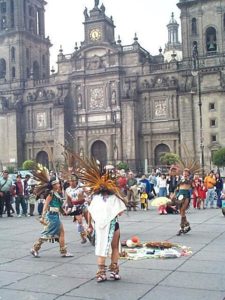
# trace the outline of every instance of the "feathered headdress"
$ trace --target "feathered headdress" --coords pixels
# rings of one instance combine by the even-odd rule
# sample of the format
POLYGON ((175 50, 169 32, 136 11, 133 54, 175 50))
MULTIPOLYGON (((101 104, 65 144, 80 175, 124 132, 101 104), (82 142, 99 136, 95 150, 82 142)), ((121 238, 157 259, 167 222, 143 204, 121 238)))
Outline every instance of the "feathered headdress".
POLYGON ((121 191, 117 185, 117 179, 115 175, 100 164, 93 158, 90 159, 86 157, 81 159, 80 155, 71 152, 75 162, 76 167, 74 172, 78 177, 87 189, 91 195, 104 192, 113 193, 123 201, 125 202, 124 195, 121 191))
POLYGON ((185 170, 183 169, 188 169, 192 175, 193 174, 196 173, 201 172, 201 168, 199 160, 198 160, 194 158, 194 154, 189 150, 186 144, 183 144, 182 147, 183 151, 183 155, 181 159, 180 157, 179 160, 176 164, 175 168, 177 168, 182 172, 185 170))
POLYGON ((40 164, 37 164, 35 167, 34 171, 33 169, 33 174, 34 178, 37 182, 37 184, 35 188, 35 193, 38 195, 45 193, 46 193, 46 191, 51 189, 50 178, 49 170, 47 168, 40 164))

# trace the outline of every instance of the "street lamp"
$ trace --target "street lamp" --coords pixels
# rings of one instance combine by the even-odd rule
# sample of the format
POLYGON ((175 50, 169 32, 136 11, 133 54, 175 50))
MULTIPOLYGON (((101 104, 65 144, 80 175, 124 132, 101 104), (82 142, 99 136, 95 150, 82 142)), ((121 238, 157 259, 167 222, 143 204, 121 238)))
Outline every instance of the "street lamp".
POLYGON ((202 108, 201 89, 201 81, 200 74, 199 59, 198 55, 197 42, 194 42, 193 45, 193 49, 192 53, 193 63, 192 75, 195 77, 197 76, 198 88, 198 101, 200 122, 200 144, 201 160, 201 164, 202 178, 204 178, 204 171, 205 167, 204 156, 204 146, 203 131, 202 112, 202 108))
POLYGON ((117 141, 117 131, 116 133, 117 129, 117 112, 115 111, 113 111, 112 119, 113 119, 114 126, 115 138, 113 146, 113 158, 115 165, 116 165, 118 157, 117 141))

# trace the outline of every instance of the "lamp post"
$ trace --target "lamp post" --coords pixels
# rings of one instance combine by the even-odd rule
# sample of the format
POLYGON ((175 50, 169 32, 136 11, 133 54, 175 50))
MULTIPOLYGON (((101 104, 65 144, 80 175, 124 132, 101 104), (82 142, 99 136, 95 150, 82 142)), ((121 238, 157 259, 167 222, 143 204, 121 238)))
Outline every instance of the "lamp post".
POLYGON ((201 164, 202 178, 204 179, 205 162, 204 157, 204 148, 203 129, 203 124, 202 111, 202 107, 201 80, 200 74, 199 59, 198 55, 197 42, 194 42, 193 47, 192 55, 193 61, 193 65, 192 74, 195 78, 197 75, 198 93, 198 100, 200 124, 200 146, 201 160, 201 164))
POLYGON ((113 119, 115 134, 115 138, 113 146, 113 158, 115 166, 117 162, 117 157, 118 159, 117 154, 118 156, 117 150, 118 152, 117 145, 117 131, 116 133, 117 129, 117 112, 115 111, 113 111, 113 119))

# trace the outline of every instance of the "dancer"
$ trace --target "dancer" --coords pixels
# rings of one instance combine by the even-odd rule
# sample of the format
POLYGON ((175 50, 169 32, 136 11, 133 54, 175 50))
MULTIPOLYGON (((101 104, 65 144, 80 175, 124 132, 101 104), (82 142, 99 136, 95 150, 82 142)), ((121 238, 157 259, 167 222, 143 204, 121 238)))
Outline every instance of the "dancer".
POLYGON ((186 168, 183 172, 183 175, 180 181, 178 182, 177 187, 177 200, 181 217, 180 229, 177 234, 178 236, 182 234, 183 233, 184 234, 190 231, 191 230, 190 223, 187 221, 186 212, 189 206, 191 198, 192 181, 190 178, 190 170, 186 168))
POLYGON ((41 236, 34 244, 31 250, 31 254, 35 257, 39 257, 39 251, 42 244, 46 241, 55 242, 59 242, 60 247, 60 251, 61 257, 72 257, 73 255, 67 252, 67 248, 65 244, 65 237, 64 228, 59 216, 60 212, 64 214, 63 208, 62 210, 63 200, 60 194, 60 184, 58 179, 52 177, 49 182, 49 174, 47 169, 39 165, 39 169, 34 174, 36 180, 41 180, 41 184, 37 187, 36 192, 37 194, 42 193, 44 189, 48 188, 47 192, 48 195, 45 201, 40 222, 44 225, 44 229, 41 234, 41 236))
POLYGON ((74 222, 78 221, 77 222, 77 227, 79 235, 80 233, 81 239, 81 243, 83 244, 87 242, 87 238, 86 240, 87 234, 85 228, 83 224, 83 215, 85 219, 87 224, 88 224, 88 214, 87 205, 85 202, 85 194, 83 188, 76 175, 71 175, 73 176, 70 176, 69 184, 70 184, 65 193, 66 199, 67 213, 68 214, 74 216, 74 222))
POLYGON ((110 278, 116 280, 120 279, 118 262, 119 258, 119 247, 120 231, 118 217, 122 212, 126 210, 126 206, 124 202, 124 196, 119 188, 116 184, 116 177, 114 176, 108 171, 97 164, 95 160, 90 160, 88 159, 82 160, 78 154, 77 159, 80 165, 77 174, 81 181, 84 182, 84 186, 89 190, 91 201, 88 209, 90 213, 89 224, 89 231, 92 231, 91 220, 94 220, 94 228, 96 237, 95 244, 95 253, 97 256, 98 270, 96 276, 97 282, 102 282, 107 280, 106 269, 105 262, 106 264, 106 259, 109 255, 111 250, 111 263, 109 267, 110 273, 110 278))

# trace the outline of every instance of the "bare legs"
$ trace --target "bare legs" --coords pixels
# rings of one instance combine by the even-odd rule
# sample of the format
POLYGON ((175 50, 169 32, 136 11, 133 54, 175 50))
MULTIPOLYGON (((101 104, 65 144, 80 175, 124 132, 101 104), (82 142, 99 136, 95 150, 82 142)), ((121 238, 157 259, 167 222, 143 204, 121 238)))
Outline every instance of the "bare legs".
MULTIPOLYGON (((118 263, 119 257, 119 245, 120 231, 118 228, 114 233, 114 234, 111 245, 112 249, 111 259, 111 263, 109 267, 110 274, 110 278, 113 278, 114 280, 118 280, 120 279, 118 263)), ((99 267, 98 271, 96 275, 97 281, 98 282, 106 281, 107 280, 106 273, 106 268, 105 264, 106 260, 106 257, 98 256, 97 262, 99 267)))
POLYGON ((177 234, 177 235, 181 235, 182 233, 186 233, 191 230, 190 225, 191 224, 187 221, 186 212, 186 211, 189 205, 189 199, 187 198, 185 198, 182 203, 180 209, 180 214, 181 218, 180 229, 177 234))

